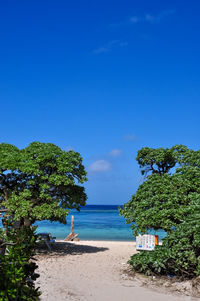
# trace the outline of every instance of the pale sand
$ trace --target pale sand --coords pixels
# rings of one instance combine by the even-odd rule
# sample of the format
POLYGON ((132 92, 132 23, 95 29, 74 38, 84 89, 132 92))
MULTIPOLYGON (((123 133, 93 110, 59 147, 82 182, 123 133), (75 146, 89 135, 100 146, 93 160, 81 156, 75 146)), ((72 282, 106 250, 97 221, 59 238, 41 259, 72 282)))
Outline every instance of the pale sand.
POLYGON ((77 301, 150 301, 185 301, 194 300, 193 298, 185 296, 179 296, 169 295, 150 289, 144 287, 136 280, 127 276, 124 272, 128 266, 127 261, 130 257, 136 251, 134 242, 86 241, 70 243, 58 242, 57 246, 61 246, 60 251, 53 252, 49 255, 37 255, 39 268, 40 277, 37 283, 41 288, 42 293, 41 300, 52 301, 60 301, 64 300, 77 301))

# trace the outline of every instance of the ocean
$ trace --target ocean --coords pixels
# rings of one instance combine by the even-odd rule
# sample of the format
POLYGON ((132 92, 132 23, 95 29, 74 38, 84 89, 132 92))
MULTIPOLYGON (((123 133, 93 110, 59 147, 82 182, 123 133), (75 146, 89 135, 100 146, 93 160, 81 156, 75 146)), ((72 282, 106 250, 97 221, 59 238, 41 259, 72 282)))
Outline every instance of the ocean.
MULTIPOLYGON (((67 217, 67 225, 63 225, 58 222, 41 221, 36 223, 38 226, 37 232, 40 233, 46 232, 50 233, 58 239, 65 239, 70 232, 71 224, 71 215, 74 215, 74 232, 79 234, 78 237, 82 240, 96 240, 119 241, 134 241, 135 237, 133 236, 132 231, 129 224, 126 224, 125 219, 119 215, 118 205, 87 205, 82 207, 80 213, 76 210, 72 210, 67 217)), ((159 240, 161 240, 166 234, 162 231, 151 231, 151 233, 159 235, 159 240)))

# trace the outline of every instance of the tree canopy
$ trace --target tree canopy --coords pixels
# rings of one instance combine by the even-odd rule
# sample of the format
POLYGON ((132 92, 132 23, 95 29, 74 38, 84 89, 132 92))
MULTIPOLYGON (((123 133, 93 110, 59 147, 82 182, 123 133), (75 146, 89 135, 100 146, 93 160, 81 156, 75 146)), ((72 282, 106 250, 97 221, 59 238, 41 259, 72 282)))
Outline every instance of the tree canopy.
POLYGON ((13 217, 16 221, 22 218, 30 220, 32 224, 37 220, 42 220, 47 219, 53 221, 59 221, 65 224, 68 210, 74 208, 79 210, 80 206, 85 205, 87 197, 83 186, 81 185, 87 180, 86 176, 86 172, 82 163, 82 159, 79 153, 72 151, 64 151, 54 144, 48 143, 33 142, 27 147, 23 149, 19 149, 12 145, 4 143, 0 144, 0 207, 4 207, 8 209, 10 213, 14 213, 13 217))
POLYGON ((138 151, 137 160, 141 168, 142 173, 145 177, 144 181, 140 186, 129 202, 125 204, 123 208, 120 208, 120 214, 126 218, 127 223, 130 223, 135 235, 139 233, 144 233, 151 229, 162 229, 167 232, 167 236, 165 237, 161 246, 156 246, 155 250, 148 252, 142 251, 132 256, 129 262, 135 271, 144 273, 148 275, 154 274, 165 275, 175 275, 181 277, 193 278, 200 275, 200 237, 199 233, 200 229, 200 151, 191 150, 181 144, 168 149, 160 148, 158 149, 144 148, 138 151))
POLYGON ((181 145, 177 145, 173 147, 169 149, 170 148, 161 148, 155 149, 147 147, 145 147, 138 151, 138 153, 136 159, 141 169, 141 173, 146 176, 149 172, 153 174, 162 174, 169 173, 173 167, 180 163, 183 157, 183 156, 187 151, 188 150, 186 146, 181 145))
POLYGON ((168 149, 168 148, 153 149, 145 147, 138 151, 137 160, 141 168, 142 174, 148 175, 138 189, 129 202, 125 204, 123 208, 120 209, 120 213, 126 218, 127 223, 131 223, 135 234, 139 232, 144 233, 149 229, 163 229, 169 233, 174 227, 182 222, 186 215, 190 213, 192 206, 191 202, 196 199, 199 199, 200 193, 200 152, 191 150, 181 144, 168 149))

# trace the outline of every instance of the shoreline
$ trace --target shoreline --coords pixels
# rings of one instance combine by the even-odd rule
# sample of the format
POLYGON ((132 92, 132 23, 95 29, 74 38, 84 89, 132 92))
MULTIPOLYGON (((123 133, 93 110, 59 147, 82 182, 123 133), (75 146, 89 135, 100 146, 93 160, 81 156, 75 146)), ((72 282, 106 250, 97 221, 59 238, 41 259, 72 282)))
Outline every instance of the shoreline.
POLYGON ((110 243, 108 242, 121 243, 135 243, 136 245, 136 240, 131 240, 133 241, 129 240, 104 240, 106 239, 102 240, 98 240, 90 239, 92 240, 86 239, 81 239, 78 241, 66 241, 63 239, 55 239, 56 242, 68 242, 66 243, 71 242, 77 243, 84 242, 101 242, 105 243, 103 242, 107 243, 106 242, 110 243))

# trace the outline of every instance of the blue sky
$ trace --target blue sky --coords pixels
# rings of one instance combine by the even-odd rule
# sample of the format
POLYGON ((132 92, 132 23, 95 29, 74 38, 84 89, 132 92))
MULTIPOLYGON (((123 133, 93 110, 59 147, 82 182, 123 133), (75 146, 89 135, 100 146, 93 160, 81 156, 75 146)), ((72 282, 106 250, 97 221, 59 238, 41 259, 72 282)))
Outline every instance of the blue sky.
POLYGON ((0 11, 0 71, 1 129, 1 141, 13 144, 21 148, 33 141, 52 142, 67 150, 71 148, 81 153, 87 170, 89 180, 85 186, 88 197, 88 204, 121 204, 128 201, 142 180, 135 158, 139 149, 144 146, 155 147, 170 147, 176 144, 184 144, 193 149, 199 149, 200 128, 199 121, 200 106, 199 102, 200 90, 200 34, 199 36, 200 20, 199 16, 200 2, 195 0, 165 1, 146 0, 100 1, 31 0, 22 1, 2 1, 0 11))

